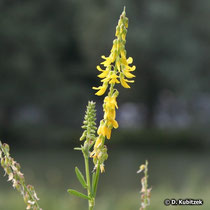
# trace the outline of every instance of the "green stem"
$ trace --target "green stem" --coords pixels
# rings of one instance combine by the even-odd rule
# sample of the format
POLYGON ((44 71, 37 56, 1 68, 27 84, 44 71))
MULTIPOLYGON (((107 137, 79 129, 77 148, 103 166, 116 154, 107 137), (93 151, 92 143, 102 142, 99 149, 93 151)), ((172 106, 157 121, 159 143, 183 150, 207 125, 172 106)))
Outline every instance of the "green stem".
POLYGON ((100 164, 98 164, 96 171, 96 183, 93 190, 94 190, 94 196, 93 194, 94 198, 96 195, 98 184, 100 173, 100 164))
MULTIPOLYGON (((85 162, 85 168, 86 176, 87 186, 87 190, 88 196, 92 197, 91 188, 90 176, 89 165, 89 156, 83 153, 85 162)), ((93 210, 94 206, 94 198, 92 198, 92 199, 88 201, 89 206, 89 210, 93 210)))
POLYGON ((86 155, 84 159, 85 161, 85 167, 86 175, 87 187, 87 191, 89 197, 91 193, 90 184, 90 180, 89 165, 89 159, 86 155))

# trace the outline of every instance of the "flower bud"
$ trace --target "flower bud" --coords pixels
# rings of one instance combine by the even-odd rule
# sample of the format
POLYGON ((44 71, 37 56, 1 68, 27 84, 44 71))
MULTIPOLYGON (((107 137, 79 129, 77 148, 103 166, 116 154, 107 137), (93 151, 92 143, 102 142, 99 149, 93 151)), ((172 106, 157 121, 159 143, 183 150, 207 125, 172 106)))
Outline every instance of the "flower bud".
POLYGON ((4 143, 3 146, 5 150, 6 154, 7 152, 8 154, 10 149, 8 144, 4 143))

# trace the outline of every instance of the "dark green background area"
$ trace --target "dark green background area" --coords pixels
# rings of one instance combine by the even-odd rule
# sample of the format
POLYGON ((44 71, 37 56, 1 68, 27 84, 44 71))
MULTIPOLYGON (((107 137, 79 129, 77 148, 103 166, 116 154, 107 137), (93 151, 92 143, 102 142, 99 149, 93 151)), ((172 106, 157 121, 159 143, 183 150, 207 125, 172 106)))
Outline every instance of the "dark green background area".
MULTIPOLYGON (((94 97, 94 92, 91 88, 100 84, 95 67, 102 61, 101 55, 108 55, 111 48, 119 16, 125 4, 129 22, 129 26, 126 44, 128 55, 134 57, 134 63, 137 67, 135 82, 130 89, 124 89, 120 87, 119 107, 127 102, 134 104, 137 108, 141 105, 146 110, 141 125, 137 124, 134 128, 142 130, 146 129, 162 128, 156 120, 160 103, 163 97, 165 102, 175 99, 169 104, 171 120, 179 114, 180 108, 184 103, 185 110, 181 116, 187 114, 190 120, 182 129, 192 129, 200 134, 199 143, 208 141, 209 134, 207 129, 210 122, 210 103, 209 88, 210 84, 209 65, 210 43, 209 15, 210 3, 206 1, 131 1, 72 1, 68 0, 50 1, 1 1, 0 8, 0 104, 0 136, 3 140, 17 145, 24 144, 38 146, 46 143, 60 144, 68 142, 74 142, 78 137, 75 132, 81 132, 80 128, 87 100, 93 100, 97 102, 98 114, 98 121, 102 118, 101 107, 103 97, 94 97)), ((179 122, 171 125, 173 130, 180 133, 179 122)), ((132 135, 132 139, 136 142, 139 135, 132 135)), ((154 142, 158 138, 155 134, 154 142)))
MULTIPOLYGON (((96 68, 102 61, 101 55, 109 55, 113 40, 118 19, 125 5, 129 23, 126 47, 128 56, 133 57, 136 66, 135 83, 131 85, 131 89, 124 89, 118 85, 119 91, 117 117, 119 129, 113 131, 111 140, 107 142, 109 158, 106 162, 106 173, 102 176, 96 209, 105 210, 131 210, 140 208, 140 178, 136 172, 145 159, 149 159, 149 183, 153 186, 151 210, 172 209, 164 206, 162 201, 166 198, 183 198, 187 197, 204 199, 204 206, 195 208, 208 210, 210 206, 208 202, 210 182, 208 165, 209 161, 210 135, 209 129, 210 121, 210 29, 209 25, 210 15, 210 1, 204 0, 170 0, 86 0, 18 0, 14 1, 2 0, 0 4, 0 140, 10 144, 12 154, 22 167, 28 183, 34 184, 38 192, 43 208, 47 210, 86 209, 86 203, 72 197, 65 192, 69 188, 78 187, 74 173, 74 166, 78 165, 83 170, 82 155, 72 149, 80 145, 81 127, 85 110, 88 100, 96 101, 98 124, 103 116, 102 107, 103 97, 95 96, 91 86, 101 85, 96 68)), ((3 177, 0 182, 0 209, 6 210, 23 209, 25 204, 3 177)), ((178 209, 187 209, 186 206, 178 209)), ((1 168, 0 175, 4 173, 1 168)))

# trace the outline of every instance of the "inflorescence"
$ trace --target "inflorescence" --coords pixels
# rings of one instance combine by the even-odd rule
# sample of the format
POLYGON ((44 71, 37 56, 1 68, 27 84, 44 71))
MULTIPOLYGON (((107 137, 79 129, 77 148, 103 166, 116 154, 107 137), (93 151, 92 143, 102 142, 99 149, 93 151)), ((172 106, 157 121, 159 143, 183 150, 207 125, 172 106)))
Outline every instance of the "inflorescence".
POLYGON ((113 128, 118 128, 118 123, 116 120, 116 109, 118 109, 116 98, 118 97, 119 93, 117 89, 114 86, 119 83, 125 88, 130 88, 129 83, 133 83, 135 80, 129 80, 135 77, 132 72, 137 68, 131 65, 133 61, 132 56, 127 59, 126 54, 127 54, 125 49, 126 39, 128 24, 128 18, 126 17, 125 8, 121 15, 117 25, 115 34, 116 38, 113 42, 113 45, 109 57, 101 56, 105 60, 101 63, 105 69, 102 69, 98 64, 97 68, 101 73, 97 76, 101 79, 102 85, 98 87, 93 87, 94 90, 97 90, 96 95, 100 96, 104 94, 109 87, 108 95, 104 98, 104 102, 103 106, 104 116, 100 123, 99 127, 97 131, 98 136, 95 142, 94 148, 91 154, 96 169, 99 165, 102 173, 104 171, 104 161, 108 158, 107 149, 104 143, 106 138, 109 139, 111 138, 111 132, 113 128))
POLYGON ((23 174, 20 170, 20 164, 15 161, 10 155, 9 150, 9 145, 7 144, 2 144, 0 140, 0 153, 1 165, 3 168, 5 172, 5 175, 8 175, 8 181, 10 181, 12 182, 12 186, 20 192, 23 197, 24 201, 25 202, 27 206, 26 209, 29 210, 42 210, 39 206, 37 202, 39 200, 33 186, 31 185, 27 185, 26 187, 25 179, 23 174))

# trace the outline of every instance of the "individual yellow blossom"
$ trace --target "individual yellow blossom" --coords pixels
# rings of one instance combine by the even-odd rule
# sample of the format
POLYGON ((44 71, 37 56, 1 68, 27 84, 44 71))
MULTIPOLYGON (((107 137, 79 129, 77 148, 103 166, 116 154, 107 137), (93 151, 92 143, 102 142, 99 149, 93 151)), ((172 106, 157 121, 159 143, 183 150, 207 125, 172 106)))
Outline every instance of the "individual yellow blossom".
POLYGON ((111 84, 120 83, 118 79, 116 78, 119 78, 118 74, 117 76, 115 72, 110 72, 108 76, 100 81, 102 81, 102 82, 111 84))
POLYGON ((120 79, 121 83, 124 88, 130 88, 130 87, 127 83, 127 82, 132 83, 134 83, 134 80, 129 80, 125 79, 125 78, 124 74, 120 74, 120 79))
POLYGON ((130 67, 129 64, 130 64, 134 61, 133 60, 130 56, 127 60, 122 58, 121 59, 122 65, 121 63, 122 68, 122 72, 124 76, 130 79, 130 78, 134 78, 136 76, 131 73, 131 72, 135 70, 137 68, 134 66, 130 67))
POLYGON ((118 79, 116 79, 120 77, 114 73, 111 75, 110 74, 109 80, 110 78, 109 84, 111 84, 120 83, 118 79))
POLYGON ((104 78, 108 75, 109 71, 108 69, 106 70, 105 70, 100 74, 97 76, 100 78, 104 78))
POLYGON ((111 126, 108 126, 108 124, 103 122, 102 122, 99 127, 97 133, 99 134, 97 135, 102 135, 103 137, 107 137, 107 139, 110 139, 111 135, 111 126))
POLYGON ((98 87, 93 87, 93 89, 98 90, 95 94, 99 96, 104 94, 105 93, 108 86, 108 83, 103 83, 103 85, 98 87))
POLYGON ((118 123, 115 119, 111 119, 108 124, 110 125, 108 126, 112 128, 113 126, 116 130, 119 126, 118 123))
POLYGON ((118 110, 118 107, 116 99, 118 92, 117 90, 113 96, 106 96, 104 100, 105 104, 106 107, 109 108, 113 109, 117 108, 118 110))
POLYGON ((106 60, 100 63, 102 64, 106 67, 110 65, 113 61, 111 60, 113 60, 112 57, 113 56, 105 57, 104 55, 102 56, 101 57, 106 60))
POLYGON ((102 120, 98 129, 97 132, 98 135, 101 135, 105 137, 107 134, 107 128, 103 120, 102 120))
POLYGON ((134 75, 127 70, 124 70, 123 73, 125 76, 126 77, 130 79, 131 78, 135 77, 135 75, 134 75))
POLYGON ((98 137, 95 143, 94 148, 96 148, 101 145, 102 141, 103 140, 99 137, 98 137))

